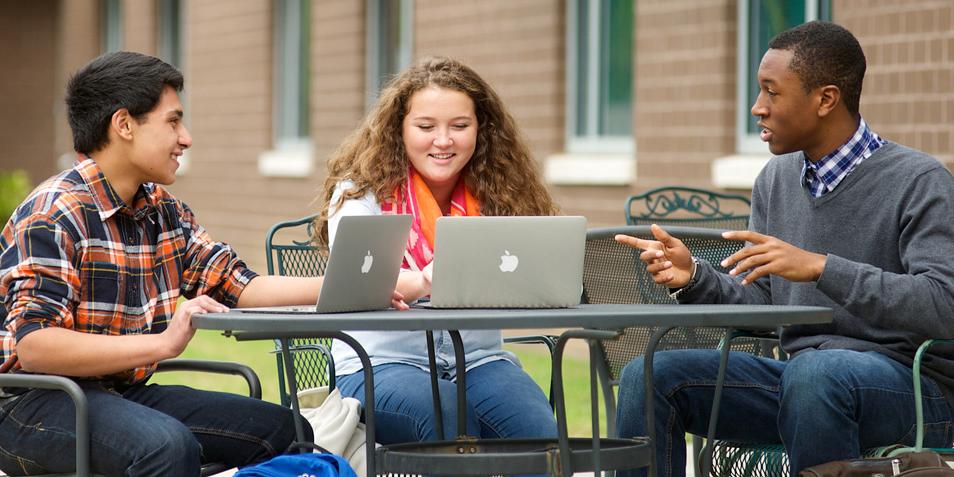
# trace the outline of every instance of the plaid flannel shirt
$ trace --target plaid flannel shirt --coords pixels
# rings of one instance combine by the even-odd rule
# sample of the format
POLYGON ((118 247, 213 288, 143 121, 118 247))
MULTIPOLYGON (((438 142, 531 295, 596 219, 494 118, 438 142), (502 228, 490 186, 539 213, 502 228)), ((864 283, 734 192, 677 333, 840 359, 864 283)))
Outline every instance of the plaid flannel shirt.
POLYGON ((862 117, 854 135, 843 145, 814 163, 805 156, 802 171, 803 180, 814 198, 818 198, 831 191, 863 161, 869 157, 886 142, 870 129, 862 117))
MULTIPOLYGON (((41 328, 59 327, 85 333, 119 335, 162 333, 173 315, 180 295, 191 298, 204 293, 228 306, 234 306, 246 284, 255 276, 226 244, 214 242, 196 220, 191 210, 163 189, 151 183, 143 184, 135 196, 132 207, 126 206, 111 187, 95 161, 80 155, 80 163, 41 184, 17 209, 0 236, 0 317, 7 332, 3 338, 1 372, 17 371, 16 343, 24 336, 41 328)), ((114 375, 97 377, 121 383, 141 382, 155 370, 155 363, 114 375)))

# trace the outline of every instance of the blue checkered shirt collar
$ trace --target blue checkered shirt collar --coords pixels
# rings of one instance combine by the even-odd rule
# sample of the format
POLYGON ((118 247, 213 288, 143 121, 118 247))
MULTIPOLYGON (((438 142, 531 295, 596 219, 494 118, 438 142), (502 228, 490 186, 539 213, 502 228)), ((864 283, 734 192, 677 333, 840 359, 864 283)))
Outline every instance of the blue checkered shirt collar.
POLYGON ((859 126, 854 135, 843 145, 813 164, 803 153, 804 161, 802 171, 803 181, 810 191, 813 197, 818 198, 835 189, 838 184, 864 160, 869 157, 886 142, 870 129, 862 117, 859 122, 859 126))

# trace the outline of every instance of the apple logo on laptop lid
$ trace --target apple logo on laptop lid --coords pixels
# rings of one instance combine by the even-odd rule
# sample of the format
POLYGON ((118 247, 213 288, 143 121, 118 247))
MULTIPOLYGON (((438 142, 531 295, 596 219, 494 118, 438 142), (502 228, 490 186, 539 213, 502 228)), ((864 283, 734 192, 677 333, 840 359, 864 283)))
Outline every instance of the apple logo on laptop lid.
POLYGON ((363 261, 361 268, 361 273, 366 275, 370 271, 373 265, 374 258, 369 249, 366 256, 364 256, 363 261))
POLYGON ((509 251, 505 249, 505 254, 500 256, 501 262, 499 266, 500 271, 505 272, 513 272, 517 269, 519 262, 519 258, 515 255, 511 255, 509 251))

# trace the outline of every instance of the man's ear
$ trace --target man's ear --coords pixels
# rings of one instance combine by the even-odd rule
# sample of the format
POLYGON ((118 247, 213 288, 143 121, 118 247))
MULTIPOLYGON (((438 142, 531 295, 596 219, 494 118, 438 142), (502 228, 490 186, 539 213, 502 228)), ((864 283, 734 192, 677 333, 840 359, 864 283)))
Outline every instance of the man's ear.
POLYGON ((131 140, 133 136, 132 133, 132 123, 133 119, 126 108, 121 108, 113 113, 110 122, 110 130, 120 138, 127 140, 131 140))
POLYGON ((833 84, 819 87, 818 96, 819 103, 818 106, 818 117, 825 117, 830 114, 841 102, 841 93, 839 88, 833 84))

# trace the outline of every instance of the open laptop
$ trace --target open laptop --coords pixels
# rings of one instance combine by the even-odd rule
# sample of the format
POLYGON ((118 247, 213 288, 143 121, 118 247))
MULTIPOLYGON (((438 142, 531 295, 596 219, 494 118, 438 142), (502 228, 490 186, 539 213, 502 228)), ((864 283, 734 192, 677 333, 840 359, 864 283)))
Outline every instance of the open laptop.
POLYGON ((239 308, 234 311, 261 313, 329 313, 385 309, 390 307, 392 295, 396 284, 408 238, 412 219, 411 215, 377 215, 373 216, 347 216, 340 219, 325 271, 324 280, 316 305, 273 307, 239 308))
POLYGON ((432 291, 429 306, 435 308, 561 308, 578 306, 581 297, 586 228, 586 218, 581 216, 519 216, 515 217, 441 217, 437 222, 432 291))

